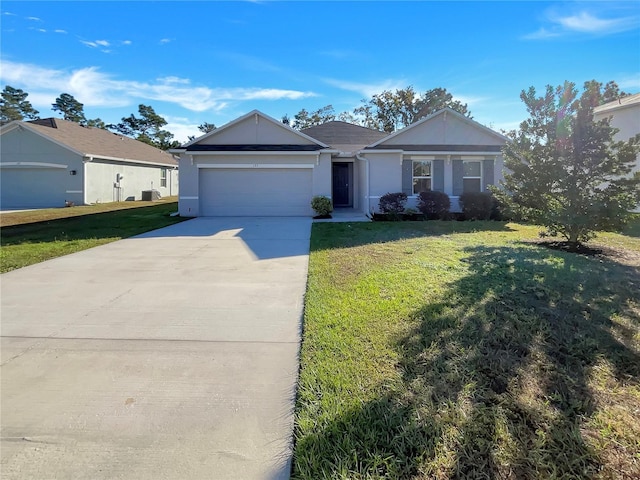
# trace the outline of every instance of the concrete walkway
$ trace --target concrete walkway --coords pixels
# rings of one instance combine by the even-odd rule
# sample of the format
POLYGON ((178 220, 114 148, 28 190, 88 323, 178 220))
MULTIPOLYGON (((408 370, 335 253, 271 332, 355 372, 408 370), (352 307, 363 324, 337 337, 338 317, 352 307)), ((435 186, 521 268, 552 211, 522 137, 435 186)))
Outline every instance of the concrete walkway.
POLYGON ((182 479, 286 479, 289 475, 294 401, 304 292, 306 284, 311 218, 201 218, 1 275, 1 478, 182 479))

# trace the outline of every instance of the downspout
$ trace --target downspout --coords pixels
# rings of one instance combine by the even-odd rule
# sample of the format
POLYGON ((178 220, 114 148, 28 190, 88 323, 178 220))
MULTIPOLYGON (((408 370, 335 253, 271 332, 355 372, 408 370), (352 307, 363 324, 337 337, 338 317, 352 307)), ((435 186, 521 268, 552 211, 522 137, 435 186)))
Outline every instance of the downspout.
POLYGON ((367 158, 363 157, 357 151, 356 158, 361 161, 365 161, 365 166, 366 190, 365 195, 367 211, 364 211, 365 215, 368 215, 370 207, 370 197, 369 199, 370 191, 370 176, 369 161, 367 158))
POLYGON ((87 163, 93 161, 94 157, 90 156, 88 156, 83 159, 83 204, 85 205, 89 205, 88 201, 87 186, 87 179, 88 178, 87 171, 87 163))

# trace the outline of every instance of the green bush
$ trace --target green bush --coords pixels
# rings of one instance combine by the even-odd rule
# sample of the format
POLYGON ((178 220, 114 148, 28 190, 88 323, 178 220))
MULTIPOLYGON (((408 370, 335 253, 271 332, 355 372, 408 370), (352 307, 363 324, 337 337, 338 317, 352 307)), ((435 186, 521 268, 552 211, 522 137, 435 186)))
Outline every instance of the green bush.
POLYGON ((466 220, 487 220, 491 218, 494 202, 493 196, 487 192, 466 192, 461 195, 459 200, 462 212, 466 220))
POLYGON ((407 195, 402 192, 397 192, 395 193, 388 193, 384 195, 380 198, 379 205, 380 211, 383 213, 399 215, 403 213, 404 211, 407 200, 407 195))
POLYGON ((333 206, 331 201, 328 197, 324 196, 314 196, 311 202, 311 206, 318 216, 328 216, 333 210, 333 206))
POLYGON ((448 218, 450 209, 450 200, 448 195, 442 192, 434 191, 426 191, 419 194, 417 205, 418 209, 424 214, 427 219, 444 219, 448 218))

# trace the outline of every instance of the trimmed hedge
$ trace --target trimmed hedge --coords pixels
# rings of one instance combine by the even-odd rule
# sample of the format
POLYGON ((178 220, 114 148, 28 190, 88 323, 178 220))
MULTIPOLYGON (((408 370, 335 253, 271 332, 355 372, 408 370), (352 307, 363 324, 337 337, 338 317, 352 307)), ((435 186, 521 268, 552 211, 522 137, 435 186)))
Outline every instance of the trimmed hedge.
POLYGON ((388 193, 384 195, 380 198, 379 204, 379 208, 382 213, 401 215, 404 211, 407 200, 407 194, 400 192, 396 192, 394 193, 388 193))
POLYGON ((420 192, 417 204, 417 208, 424 214, 427 219, 445 219, 449 217, 450 205, 450 200, 448 195, 442 192, 434 191, 420 192))
POLYGON ((494 205, 494 198, 490 193, 484 192, 466 192, 461 195, 459 199, 463 214, 466 220, 489 220, 491 217, 494 205))

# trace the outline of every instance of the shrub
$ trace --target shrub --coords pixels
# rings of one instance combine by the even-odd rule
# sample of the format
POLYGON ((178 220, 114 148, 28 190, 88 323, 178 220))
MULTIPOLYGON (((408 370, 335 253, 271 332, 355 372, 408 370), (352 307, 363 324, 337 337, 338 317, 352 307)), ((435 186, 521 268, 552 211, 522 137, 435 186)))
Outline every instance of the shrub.
POLYGON ((459 200, 465 219, 470 220, 488 220, 491 216, 494 203, 493 197, 490 193, 484 192, 466 192, 461 195, 459 200))
POLYGON ((402 192, 397 192, 395 193, 388 193, 384 195, 380 198, 379 205, 380 211, 383 213, 399 215, 403 213, 405 205, 407 201, 407 195, 402 192))
POLYGON ((445 219, 448 217, 450 208, 450 200, 448 195, 442 192, 434 191, 426 191, 419 194, 417 205, 418 209, 425 215, 427 219, 445 219))
POLYGON ((314 196, 311 202, 311 206, 318 216, 328 216, 333 210, 332 202, 328 197, 324 196, 314 196))

